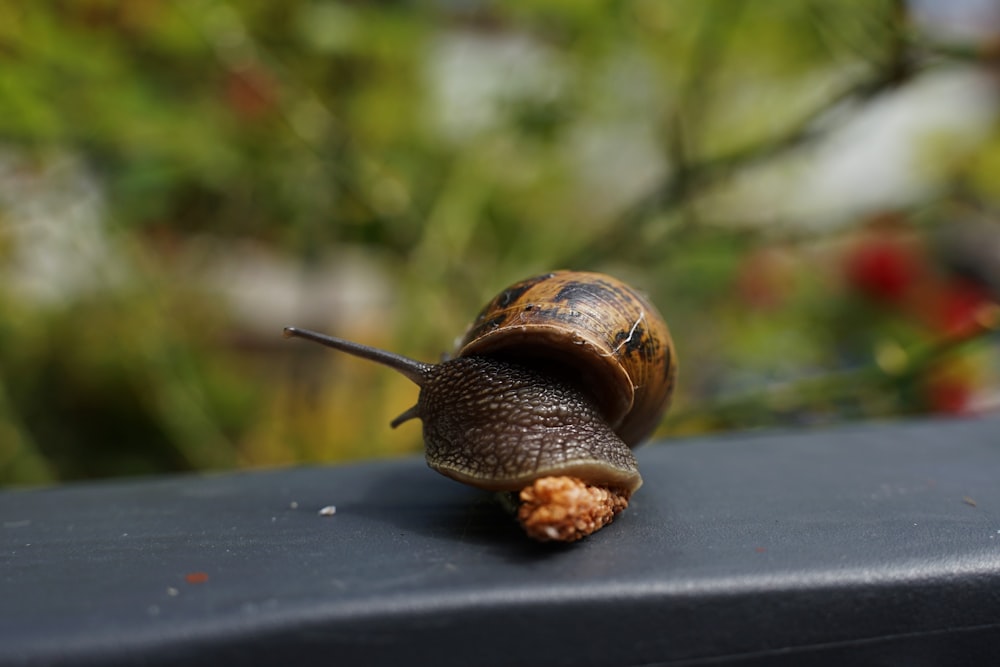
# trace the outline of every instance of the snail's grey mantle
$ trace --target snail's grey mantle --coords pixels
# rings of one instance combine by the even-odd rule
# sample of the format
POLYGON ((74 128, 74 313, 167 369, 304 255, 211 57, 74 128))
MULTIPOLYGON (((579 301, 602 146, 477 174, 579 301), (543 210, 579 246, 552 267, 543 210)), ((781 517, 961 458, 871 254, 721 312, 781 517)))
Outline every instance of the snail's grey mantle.
POLYGON ((532 544, 482 495, 430 472, 417 458, 364 465, 94 484, 0 494, 0 664, 100 665, 377 664, 491 665, 830 664, 998 664, 1000 653, 1000 419, 851 427, 822 432, 703 438, 639 451, 646 484, 616 524, 570 547, 532 544), (326 505, 336 505, 335 516, 317 514, 326 505))

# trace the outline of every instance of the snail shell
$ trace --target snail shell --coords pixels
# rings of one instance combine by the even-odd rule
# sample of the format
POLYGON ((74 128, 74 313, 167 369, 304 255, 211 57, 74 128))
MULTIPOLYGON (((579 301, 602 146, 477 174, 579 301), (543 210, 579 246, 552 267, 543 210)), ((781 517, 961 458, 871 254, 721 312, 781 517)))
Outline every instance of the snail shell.
POLYGON ((571 380, 586 390, 597 402, 608 424, 628 446, 634 448, 650 435, 669 407, 677 371, 674 345, 665 321, 648 299, 620 280, 600 273, 572 271, 558 271, 529 278, 504 289, 484 307, 458 344, 458 356, 476 355, 519 360, 528 364, 543 360, 559 365, 571 380))

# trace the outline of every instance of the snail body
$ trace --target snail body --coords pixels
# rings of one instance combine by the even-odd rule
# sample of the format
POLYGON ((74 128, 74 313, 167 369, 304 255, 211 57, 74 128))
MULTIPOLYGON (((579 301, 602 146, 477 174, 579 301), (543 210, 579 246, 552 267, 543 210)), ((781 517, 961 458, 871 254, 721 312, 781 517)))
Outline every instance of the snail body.
MULTIPOLYGON (((669 332, 661 316, 646 299, 622 282, 603 274, 565 271, 534 277, 509 287, 490 300, 458 343, 456 357, 437 364, 424 363, 404 356, 306 330, 288 327, 284 335, 306 338, 394 368, 420 386, 419 402, 392 421, 393 428, 415 417, 422 421, 428 466, 456 480, 491 491, 521 492, 521 500, 539 479, 574 479, 584 487, 610 490, 615 508, 599 528, 621 510, 642 481, 632 449, 649 435, 667 409, 676 373, 675 355, 669 332)), ((563 532, 546 525, 535 536, 541 539, 577 539, 588 533, 576 527, 563 532)), ((557 492, 563 504, 581 497, 576 488, 563 485, 557 492)), ((555 508, 560 520, 579 523, 572 515, 555 508)), ((550 491, 528 492, 550 497, 550 491)))

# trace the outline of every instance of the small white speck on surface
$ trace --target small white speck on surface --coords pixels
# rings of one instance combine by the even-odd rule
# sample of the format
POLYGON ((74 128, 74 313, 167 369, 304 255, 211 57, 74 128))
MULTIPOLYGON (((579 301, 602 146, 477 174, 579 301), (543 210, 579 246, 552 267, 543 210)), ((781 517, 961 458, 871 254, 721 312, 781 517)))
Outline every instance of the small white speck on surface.
POLYGON ((271 520, 272 523, 277 521, 277 519, 274 515, 273 517, 272 515, 271 520))
POLYGON ((326 517, 333 516, 336 514, 336 507, 332 505, 329 505, 322 508, 318 511, 318 515, 326 517))
POLYGON ((159 615, 160 611, 159 605, 150 605, 147 609, 147 613, 151 616, 155 616, 159 615))
POLYGON ((290 509, 294 509, 293 510, 298 508, 298 502, 296 501, 291 501, 289 505, 290 509))
POLYGON ((176 588, 172 587, 168 587, 166 590, 167 595, 171 597, 175 597, 179 594, 179 590, 176 588))

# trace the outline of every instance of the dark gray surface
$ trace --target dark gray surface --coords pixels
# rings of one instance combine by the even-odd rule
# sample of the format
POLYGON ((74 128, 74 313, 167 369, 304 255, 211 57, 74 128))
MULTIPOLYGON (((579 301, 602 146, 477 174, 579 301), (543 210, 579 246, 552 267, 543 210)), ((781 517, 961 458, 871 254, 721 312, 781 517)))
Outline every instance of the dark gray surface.
POLYGON ((47 490, 0 492, 0 664, 227 664, 646 665, 669 664, 1000 664, 1000 418, 860 426, 817 432, 707 438, 642 448, 638 455, 646 483, 617 522, 578 544, 565 546, 531 544, 487 496, 438 476, 416 459, 350 466, 78 485, 47 490), (209 580, 190 584, 185 575, 204 572, 209 580), (337 515, 321 518, 318 508, 333 504, 337 515))

